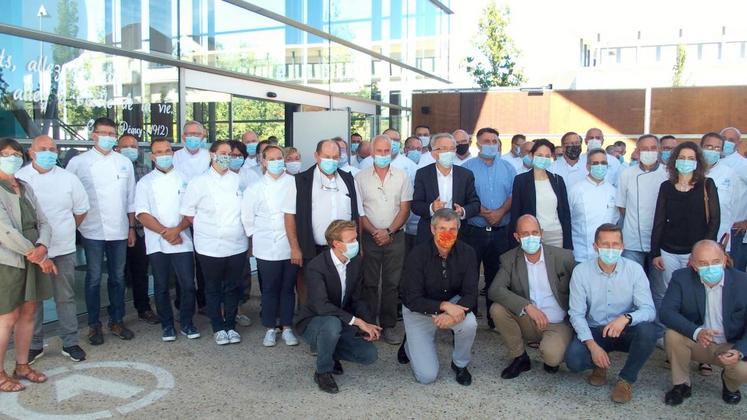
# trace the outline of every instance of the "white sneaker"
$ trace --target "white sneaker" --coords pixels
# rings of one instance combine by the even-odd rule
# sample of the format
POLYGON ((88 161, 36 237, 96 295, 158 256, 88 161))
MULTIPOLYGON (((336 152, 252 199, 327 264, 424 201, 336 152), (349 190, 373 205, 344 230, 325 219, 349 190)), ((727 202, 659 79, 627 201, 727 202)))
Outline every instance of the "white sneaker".
POLYGON ((273 329, 269 329, 267 330, 263 340, 263 346, 268 347, 272 347, 276 345, 276 332, 274 328, 273 329))
POLYGON ((228 330, 227 334, 228 338, 230 344, 236 344, 241 342, 241 337, 239 333, 234 330, 228 330))
POLYGON ((216 344, 220 345, 224 345, 229 344, 230 340, 229 341, 229 336, 226 331, 222 330, 215 333, 214 337, 216 344))
POLYGON ((243 327, 247 327, 251 326, 252 322, 251 318, 250 318, 246 315, 242 314, 238 314, 236 317, 236 323, 243 327))
POLYGON ((291 329, 287 328, 283 330, 282 334, 282 338, 287 346, 295 346, 299 344, 298 340, 291 329))

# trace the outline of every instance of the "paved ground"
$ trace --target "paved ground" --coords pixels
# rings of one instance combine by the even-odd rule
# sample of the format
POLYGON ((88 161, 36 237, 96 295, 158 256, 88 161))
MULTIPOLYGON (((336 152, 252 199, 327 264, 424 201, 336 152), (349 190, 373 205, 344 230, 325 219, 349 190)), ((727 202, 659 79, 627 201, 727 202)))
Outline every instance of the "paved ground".
MULTIPOLYGON (((536 351, 530 351, 534 369, 511 381, 502 380, 499 375, 506 362, 506 355, 499 335, 487 330, 483 320, 473 351, 474 358, 470 367, 474 385, 465 388, 457 384, 449 367, 448 335, 438 336, 442 371, 436 384, 425 386, 416 384, 408 367, 396 363, 396 346, 378 343, 380 360, 372 366, 362 367, 344 363, 345 374, 337 379, 342 392, 333 396, 319 392, 313 381, 314 360, 305 344, 288 348, 280 341, 276 348, 261 347, 263 329, 256 325, 238 330, 243 336, 242 344, 219 347, 212 342, 206 317, 198 316, 197 324, 205 336, 195 341, 181 337, 174 343, 160 342, 160 328, 129 318, 128 323, 137 335, 134 341, 125 342, 107 334, 105 345, 95 348, 85 345, 90 357, 86 362, 75 364, 59 355, 60 345, 57 339, 49 340, 45 355, 34 366, 50 375, 49 383, 31 386, 21 394, 0 394, 0 417, 33 418, 67 415, 83 418, 112 417, 151 418, 307 418, 570 418, 579 419, 610 418, 747 419, 747 400, 735 407, 724 404, 720 398, 721 385, 717 375, 707 378, 693 374, 694 395, 677 409, 663 405, 663 395, 669 387, 669 372, 663 368, 664 353, 657 349, 634 388, 634 400, 627 405, 617 406, 609 400, 610 387, 594 388, 586 384, 581 375, 572 374, 563 368, 555 376, 544 373, 536 351)), ((255 296, 245 307, 256 322, 258 300, 255 296)), ((614 367, 619 370, 622 359, 618 356, 613 358, 614 367)))

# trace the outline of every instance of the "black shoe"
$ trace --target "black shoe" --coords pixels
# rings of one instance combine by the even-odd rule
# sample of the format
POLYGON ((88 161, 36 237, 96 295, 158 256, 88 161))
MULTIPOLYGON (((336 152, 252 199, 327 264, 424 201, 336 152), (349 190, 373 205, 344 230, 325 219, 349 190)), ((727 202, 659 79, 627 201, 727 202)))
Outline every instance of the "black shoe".
POLYGON ((86 354, 84 350, 77 345, 68 347, 63 347, 61 352, 63 356, 69 357, 72 361, 77 362, 82 361, 86 359, 86 354))
POLYGON ((160 323, 159 319, 153 311, 149 309, 150 310, 142 311, 144 312, 139 312, 138 315, 139 319, 142 320, 151 325, 155 325, 160 323))
POLYGON ((104 338, 101 325, 90 326, 89 328, 88 339, 90 344, 95 346, 104 344, 104 338))
POLYGON ((331 394, 335 394, 339 392, 339 389, 331 373, 314 373, 314 380, 318 385, 320 390, 331 394))
POLYGON ((487 292, 488 291, 484 288, 480 290, 479 293, 480 296, 486 296, 487 292))
POLYGON ((398 350, 397 357, 398 362, 401 364, 407 364, 411 361, 407 355, 405 348, 406 340, 406 336, 405 336, 398 350))
POLYGON ((455 365, 452 360, 451 366, 452 370, 456 373, 456 380, 460 385, 467 386, 471 385, 472 381, 472 377, 467 367, 460 368, 455 365))
POLYGON ((525 351, 523 354, 517 357, 502 371, 501 376, 504 379, 512 379, 518 377, 522 372, 531 370, 531 363, 529 357, 525 351))
POLYGON ((332 374, 337 375, 342 375, 344 372, 343 368, 339 360, 334 360, 334 364, 332 372, 332 374))
POLYGON ((691 397, 691 386, 686 384, 681 384, 677 385, 674 385, 672 389, 665 394, 665 404, 671 406, 676 406, 680 404, 687 398, 691 397))
POLYGON ((36 360, 42 357, 44 353, 43 349, 31 349, 29 350, 28 359, 28 365, 32 365, 36 360))
POLYGON ((558 372, 559 370, 559 366, 550 366, 546 364, 543 364, 543 367, 546 373, 554 374, 558 372))
POLYGON ((722 380, 722 397, 723 401, 727 403, 732 405, 737 404, 741 401, 741 392, 738 390, 732 392, 728 390, 725 384, 723 377, 724 375, 722 370, 721 378, 722 380))

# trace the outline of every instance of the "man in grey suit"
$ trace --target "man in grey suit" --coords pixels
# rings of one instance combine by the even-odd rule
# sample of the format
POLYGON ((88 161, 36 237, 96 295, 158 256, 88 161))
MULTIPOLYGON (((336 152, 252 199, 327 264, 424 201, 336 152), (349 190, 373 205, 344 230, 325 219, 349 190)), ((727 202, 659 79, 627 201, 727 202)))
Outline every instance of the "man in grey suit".
POLYGON ((544 365, 544 370, 550 373, 556 373, 574 333, 567 319, 569 296, 569 282, 575 263, 572 251, 541 244, 542 231, 538 221, 534 216, 528 214, 520 217, 517 222, 514 237, 521 245, 500 256, 500 269, 488 292, 489 298, 494 302, 490 308, 490 314, 498 331, 504 339, 513 360, 502 372, 501 378, 512 379, 531 369, 531 363, 525 349, 525 341, 540 342, 539 349, 544 365))

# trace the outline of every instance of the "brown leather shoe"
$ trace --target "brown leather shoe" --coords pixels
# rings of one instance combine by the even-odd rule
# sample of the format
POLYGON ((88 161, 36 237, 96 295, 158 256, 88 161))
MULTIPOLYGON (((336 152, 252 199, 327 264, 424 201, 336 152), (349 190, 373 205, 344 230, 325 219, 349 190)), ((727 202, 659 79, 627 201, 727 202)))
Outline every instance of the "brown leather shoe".
POLYGON ((607 384, 607 369, 600 368, 595 366, 592 372, 586 379, 588 383, 594 386, 602 386, 607 384))
POLYGON ((130 340, 134 337, 134 333, 130 330, 126 328, 123 324, 119 323, 113 323, 109 325, 110 332, 116 336, 123 340, 130 340))
POLYGON ((612 391, 611 395, 611 399, 616 403, 626 403, 630 401, 632 397, 632 388, 630 384, 626 381, 622 379, 618 379, 616 384, 612 391))

